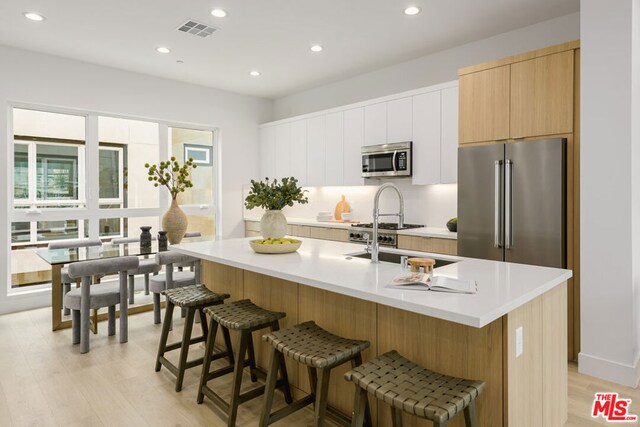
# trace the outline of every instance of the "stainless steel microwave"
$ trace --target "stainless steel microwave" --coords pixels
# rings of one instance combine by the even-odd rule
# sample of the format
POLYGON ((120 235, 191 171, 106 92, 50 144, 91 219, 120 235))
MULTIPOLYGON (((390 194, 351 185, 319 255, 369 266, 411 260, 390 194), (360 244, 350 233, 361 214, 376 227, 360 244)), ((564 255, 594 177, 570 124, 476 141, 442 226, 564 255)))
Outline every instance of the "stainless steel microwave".
POLYGON ((362 155, 362 178, 387 177, 408 177, 412 176, 412 141, 406 142, 366 146, 362 147, 361 151, 362 155))

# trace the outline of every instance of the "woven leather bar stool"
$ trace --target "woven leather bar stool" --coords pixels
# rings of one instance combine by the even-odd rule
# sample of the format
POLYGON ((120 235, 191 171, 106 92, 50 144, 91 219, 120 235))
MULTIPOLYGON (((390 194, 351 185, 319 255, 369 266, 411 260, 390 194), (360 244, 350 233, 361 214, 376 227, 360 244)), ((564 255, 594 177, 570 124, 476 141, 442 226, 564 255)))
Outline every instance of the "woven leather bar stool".
POLYGON ((390 351, 353 369, 345 374, 345 379, 356 384, 353 425, 357 427, 362 425, 363 415, 363 407, 367 401, 367 392, 391 406, 393 427, 402 427, 402 412, 433 421, 434 427, 445 427, 450 419, 460 412, 464 412, 466 427, 477 427, 475 400, 484 388, 485 382, 452 377, 428 370, 408 360, 395 351, 390 351))
MULTIPOLYGON (((192 285, 188 286, 170 289, 163 292, 166 297, 166 303, 165 314, 156 362, 155 371, 160 371, 163 364, 176 378, 175 392, 181 391, 186 370, 203 364, 203 357, 188 361, 189 346, 204 341, 208 335, 207 324, 204 309, 213 305, 222 304, 225 299, 229 298, 230 294, 218 294, 211 291, 203 285, 192 285), (182 340, 171 344, 167 344, 168 337, 172 322, 173 312, 176 305, 187 310, 182 340), (196 312, 199 314, 203 333, 200 337, 192 338, 192 329, 196 312), (165 357, 165 352, 181 349, 177 367, 165 357)), ((229 357, 232 361, 232 350, 229 334, 225 335, 226 351, 215 354, 216 358, 229 357)))
MULTIPOLYGON (((259 386, 241 394, 241 385, 244 367, 249 366, 252 382, 256 382, 258 372, 256 368, 254 347, 252 332, 270 327, 272 332, 279 330, 279 320, 285 317, 285 313, 266 310, 246 299, 222 305, 207 308, 206 311, 211 317, 205 353, 205 357, 197 399, 198 404, 203 402, 205 395, 228 414, 228 427, 235 426, 238 408, 240 404, 264 394, 265 386, 259 386), (219 325, 223 331, 234 330, 239 332, 235 364, 210 372, 211 356, 215 344, 216 332, 219 325), (231 399, 229 403, 224 400, 208 386, 206 382, 233 371, 233 382, 231 399), (245 359, 248 352, 248 360, 245 359)), ((277 386, 281 388, 288 403, 292 402, 291 393, 284 358, 280 357, 272 365, 268 375, 273 375, 274 380, 273 389, 277 386), (276 382, 278 368, 281 373, 281 379, 276 382)))
MULTIPOLYGON (((271 363, 268 375, 264 403, 259 426, 265 427, 312 403, 315 403, 315 426, 323 426, 327 413, 327 402, 328 388, 331 369, 342 364, 350 361, 353 367, 358 366, 362 363, 361 352, 370 346, 370 342, 343 338, 332 334, 322 329, 312 321, 308 321, 290 328, 263 336, 263 340, 271 344, 271 363), (271 410, 275 385, 275 368, 280 355, 289 357, 307 366, 308 370, 311 389, 311 394, 272 413, 271 410)), ((365 414, 367 425, 371 426, 371 419, 368 405, 365 405, 365 414)))

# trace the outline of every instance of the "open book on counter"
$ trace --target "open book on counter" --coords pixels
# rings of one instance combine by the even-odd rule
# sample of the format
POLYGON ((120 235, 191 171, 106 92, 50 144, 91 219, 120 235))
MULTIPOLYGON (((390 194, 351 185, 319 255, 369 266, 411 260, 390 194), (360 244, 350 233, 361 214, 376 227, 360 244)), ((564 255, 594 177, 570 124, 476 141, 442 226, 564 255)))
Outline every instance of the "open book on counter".
POLYGON ((474 294, 477 292, 477 283, 472 280, 464 280, 452 278, 444 276, 436 276, 432 277, 428 274, 419 272, 408 272, 394 278, 386 287, 401 290, 414 290, 433 291, 457 293, 474 294))

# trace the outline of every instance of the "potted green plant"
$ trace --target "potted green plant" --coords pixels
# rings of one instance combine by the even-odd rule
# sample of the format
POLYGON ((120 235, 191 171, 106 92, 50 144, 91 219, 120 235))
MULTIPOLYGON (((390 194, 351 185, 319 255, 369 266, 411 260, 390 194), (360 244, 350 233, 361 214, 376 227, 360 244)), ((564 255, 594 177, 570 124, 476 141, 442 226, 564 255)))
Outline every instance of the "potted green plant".
POLYGON ((284 177, 279 183, 277 178, 271 181, 267 177, 264 181, 259 181, 251 180, 251 188, 248 195, 245 200, 245 207, 250 210, 257 207, 266 209, 261 219, 261 232, 264 238, 283 238, 286 234, 287 221, 281 210, 287 206, 292 206, 296 203, 304 204, 308 203, 308 199, 305 195, 306 190, 302 190, 297 184, 297 179, 293 177, 284 177))
POLYGON ((190 157, 182 166, 174 157, 166 161, 161 161, 159 165, 146 163, 145 166, 148 172, 148 180, 154 183, 154 187, 164 186, 168 189, 172 197, 171 205, 162 218, 162 227, 167 233, 167 238, 171 244, 177 244, 182 240, 187 229, 188 223, 188 219, 185 213, 179 206, 177 200, 177 195, 194 186, 190 179, 192 167, 194 170, 197 166, 190 157))

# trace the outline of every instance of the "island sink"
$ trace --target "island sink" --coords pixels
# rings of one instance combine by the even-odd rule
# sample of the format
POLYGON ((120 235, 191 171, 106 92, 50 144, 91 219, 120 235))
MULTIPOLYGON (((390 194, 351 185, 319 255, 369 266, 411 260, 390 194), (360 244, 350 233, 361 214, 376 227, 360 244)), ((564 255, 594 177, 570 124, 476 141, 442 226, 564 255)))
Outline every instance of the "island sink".
MULTIPOLYGON (((402 256, 414 257, 414 255, 399 253, 384 252, 380 251, 378 255, 379 257, 379 261, 400 264, 402 256)), ((434 269, 436 268, 455 263, 455 261, 433 258, 436 262, 434 269)), ((346 255, 349 257, 361 258, 366 259, 371 259, 372 254, 368 252, 361 252, 363 253, 352 254, 346 255)))

